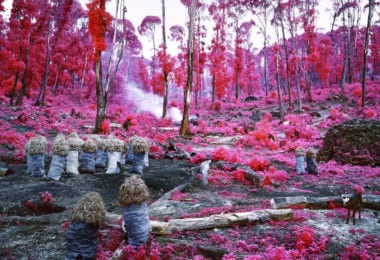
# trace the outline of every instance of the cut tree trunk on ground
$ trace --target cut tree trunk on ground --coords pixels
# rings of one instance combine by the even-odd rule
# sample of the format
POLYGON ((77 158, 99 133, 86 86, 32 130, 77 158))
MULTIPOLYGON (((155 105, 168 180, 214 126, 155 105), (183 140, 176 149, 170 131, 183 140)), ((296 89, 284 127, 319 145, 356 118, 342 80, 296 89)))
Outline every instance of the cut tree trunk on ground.
MULTIPOLYGON (((212 215, 207 217, 199 218, 172 219, 167 222, 151 220, 152 233, 158 235, 166 235, 171 234, 175 231, 195 230, 217 228, 230 227, 234 225, 244 225, 250 223, 260 223, 275 220, 289 220, 293 218, 293 211, 290 209, 267 209, 265 210, 256 210, 248 212, 234 213, 212 215)), ((121 215, 107 213, 106 220, 108 225, 116 226, 120 221, 121 215)))
MULTIPOLYGON (((343 207, 343 203, 340 196, 324 197, 312 197, 299 196, 295 197, 283 197, 275 198, 271 199, 271 204, 274 209, 298 208, 325 209, 331 208, 330 202, 333 202, 334 206, 339 207, 343 207)), ((363 203, 363 207, 370 209, 379 210, 380 208, 380 195, 363 195, 362 197, 363 203)), ((351 197, 349 193, 344 195, 351 197)))

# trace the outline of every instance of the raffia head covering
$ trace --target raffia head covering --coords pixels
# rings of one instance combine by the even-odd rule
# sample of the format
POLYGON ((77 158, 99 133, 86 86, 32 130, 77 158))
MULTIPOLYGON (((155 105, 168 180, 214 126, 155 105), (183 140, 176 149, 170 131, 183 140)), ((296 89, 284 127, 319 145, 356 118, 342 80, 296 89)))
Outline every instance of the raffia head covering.
POLYGON ((82 146, 83 151, 89 153, 96 153, 97 151, 97 144, 96 140, 93 139, 95 138, 88 138, 84 143, 82 146))
POLYGON ((305 156, 305 152, 303 148, 304 147, 298 146, 295 151, 295 155, 298 156, 305 156))
POLYGON ((132 148, 134 153, 144 153, 149 150, 150 145, 149 140, 147 138, 141 137, 134 137, 134 138, 131 144, 132 144, 132 148))
POLYGON ((46 138, 40 135, 38 135, 34 137, 29 139, 25 146, 25 152, 31 155, 34 155, 45 154, 47 149, 47 142, 46 138))
POLYGON ((311 147, 309 147, 306 153, 306 157, 309 158, 316 158, 316 156, 317 152, 315 148, 311 147))
POLYGON ((84 142, 79 136, 76 132, 71 132, 67 140, 68 143, 71 151, 80 151, 84 142))
POLYGON ((141 178, 139 175, 132 175, 131 177, 127 178, 124 182, 120 187, 119 192, 119 204, 126 207, 132 204, 140 204, 145 201, 149 198, 149 192, 148 188, 145 183, 141 178))
POLYGON ((106 151, 109 152, 125 152, 126 148, 125 142, 122 140, 117 138, 112 134, 110 134, 107 138, 106 151))
POLYGON ((106 212, 103 200, 99 193, 95 192, 90 192, 85 195, 78 201, 73 210, 71 218, 73 222, 74 221, 83 222, 87 224, 94 224, 98 225, 103 224, 105 220, 106 212))
POLYGON ((70 149, 70 147, 64 135, 60 133, 55 137, 53 141, 52 150, 53 154, 55 154, 61 156, 66 156, 68 153, 70 149))

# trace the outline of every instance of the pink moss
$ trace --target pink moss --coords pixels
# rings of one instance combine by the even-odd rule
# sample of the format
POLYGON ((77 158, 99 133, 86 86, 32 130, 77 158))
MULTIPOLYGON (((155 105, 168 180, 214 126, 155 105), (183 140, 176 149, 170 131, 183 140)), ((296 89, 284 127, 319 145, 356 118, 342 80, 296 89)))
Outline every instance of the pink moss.
POLYGON ((102 133, 106 134, 110 133, 111 129, 110 122, 109 120, 104 120, 100 126, 100 128, 102 132, 102 133))
POLYGON ((249 162, 248 165, 255 171, 262 171, 266 170, 269 165, 269 161, 266 157, 255 155, 256 156, 252 156, 252 158, 249 162))
POLYGON ((176 201, 180 201, 184 198, 188 196, 188 194, 182 193, 183 192, 177 190, 176 192, 175 190, 170 198, 172 200, 176 201))
POLYGON ((204 153, 200 152, 199 151, 196 155, 190 158, 190 162, 196 164, 200 163, 206 160, 206 155, 204 153))
POLYGON ((214 152, 212 156, 212 160, 215 161, 222 160, 224 161, 233 163, 238 161, 238 155, 235 150, 230 150, 224 147, 220 146, 214 152))

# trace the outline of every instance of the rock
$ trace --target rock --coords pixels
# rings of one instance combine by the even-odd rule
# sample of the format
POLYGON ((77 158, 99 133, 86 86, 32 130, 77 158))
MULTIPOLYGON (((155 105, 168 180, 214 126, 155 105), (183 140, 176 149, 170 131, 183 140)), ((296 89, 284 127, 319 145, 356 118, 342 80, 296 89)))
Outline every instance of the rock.
POLYGON ((259 100, 259 97, 253 96, 247 96, 244 100, 244 102, 250 102, 259 100))
POLYGON ((343 164, 380 166, 380 121, 372 120, 349 120, 328 130, 324 138, 322 147, 317 156, 317 160, 326 162, 332 159, 343 164))

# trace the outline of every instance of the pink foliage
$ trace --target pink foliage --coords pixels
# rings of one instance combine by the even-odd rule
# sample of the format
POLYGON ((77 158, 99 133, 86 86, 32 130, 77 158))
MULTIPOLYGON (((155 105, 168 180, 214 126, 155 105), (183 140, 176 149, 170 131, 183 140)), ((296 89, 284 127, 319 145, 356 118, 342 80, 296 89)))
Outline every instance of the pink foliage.
POLYGON ((61 225, 62 228, 64 232, 68 232, 67 231, 71 223, 70 221, 64 221, 61 225))
POLYGON ((39 193, 41 202, 46 203, 54 203, 54 200, 52 195, 51 192, 47 191, 43 192, 41 192, 39 193))
POLYGON ((246 172, 243 170, 239 170, 239 169, 231 172, 234 181, 235 181, 242 184, 247 185, 251 185, 252 183, 252 181, 246 178, 246 172))
POLYGON ((104 120, 101 124, 100 128, 102 132, 102 133, 106 134, 110 133, 111 129, 110 122, 109 120, 104 120))
POLYGON ((362 111, 363 118, 370 119, 376 119, 378 115, 377 111, 375 109, 371 108, 364 108, 362 111))
POLYGON ((151 157, 152 155, 152 158, 156 159, 163 158, 164 154, 164 150, 161 146, 157 145, 153 145, 150 147, 149 154, 151 157))
POLYGON ((265 157, 257 155, 254 155, 250 161, 249 160, 248 165, 255 171, 262 171, 266 170, 269 165, 269 160, 265 157))
POLYGON ((177 190, 176 192, 175 190, 170 198, 172 200, 176 201, 180 201, 184 198, 188 196, 189 195, 181 192, 182 191, 177 190))
POLYGON ((314 238, 313 229, 309 228, 310 227, 303 226, 302 229, 298 230, 295 230, 296 238, 296 247, 299 251, 303 251, 306 248, 310 247, 313 242, 314 242, 314 238))
POLYGON ((274 167, 273 166, 269 166, 268 171, 263 172, 262 174, 264 177, 262 182, 261 185, 264 186, 272 185, 274 183, 282 183, 288 180, 289 178, 288 174, 284 171, 282 170, 278 170, 274 167))
POLYGON ((228 162, 234 163, 238 161, 238 155, 235 150, 230 150, 221 146, 216 149, 213 154, 212 159, 214 161, 222 160, 228 162))
MULTIPOLYGON (((13 156, 12 154, 12 159, 17 160, 15 161, 20 161, 24 159, 24 148, 27 141, 27 140, 23 134, 17 132, 13 129, 8 129, 7 127, 1 126, 0 127, 0 145, 2 145, 6 147, 8 147, 16 152, 13 156)), ((4 153, 1 155, 5 157, 4 153)), ((9 159, 11 158, 6 158, 9 159)))
POLYGON ((227 191, 228 190, 223 190, 219 192, 218 191, 218 195, 223 196, 221 197, 236 198, 245 198, 249 195, 245 194, 238 193, 227 191))
POLYGON ((359 193, 362 194, 364 194, 364 188, 358 185, 354 185, 354 190, 359 193))
POLYGON ((204 153, 198 152, 196 155, 190 158, 190 162, 196 164, 200 163, 206 160, 206 155, 204 153))

